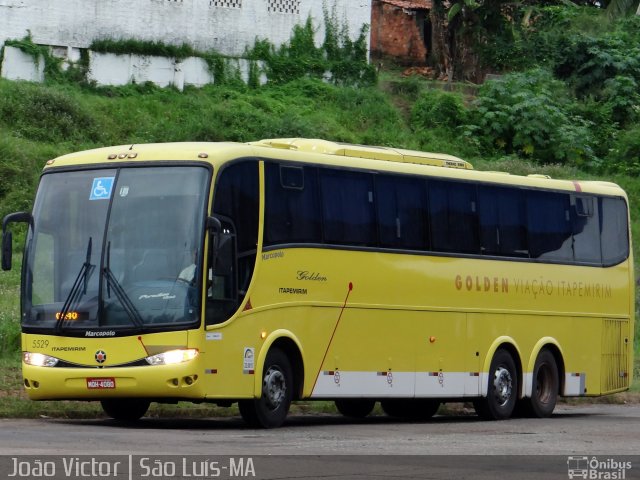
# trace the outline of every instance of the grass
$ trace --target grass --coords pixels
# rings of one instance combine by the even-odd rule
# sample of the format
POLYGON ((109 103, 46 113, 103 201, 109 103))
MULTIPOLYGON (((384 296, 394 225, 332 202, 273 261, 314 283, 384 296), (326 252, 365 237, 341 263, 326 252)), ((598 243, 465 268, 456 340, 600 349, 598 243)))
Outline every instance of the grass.
MULTIPOLYGON (((16 358, 20 347, 20 332, 19 317, 20 319, 19 297, 20 287, 19 289, 20 268, 15 268, 8 272, 2 272, 0 275, 0 357, 16 358)), ((21 262, 21 257, 14 258, 15 266, 21 262)))

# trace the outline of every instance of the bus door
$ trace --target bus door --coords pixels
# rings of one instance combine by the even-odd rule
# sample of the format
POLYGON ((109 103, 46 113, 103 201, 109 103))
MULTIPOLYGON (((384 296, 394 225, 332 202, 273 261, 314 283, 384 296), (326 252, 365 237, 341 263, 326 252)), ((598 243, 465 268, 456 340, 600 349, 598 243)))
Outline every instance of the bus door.
POLYGON ((208 265, 212 266, 207 282, 207 307, 206 314, 207 324, 222 323, 231 317, 238 309, 243 302, 250 284, 256 260, 258 237, 259 199, 258 162, 254 160, 246 160, 224 167, 215 186, 213 216, 221 224, 213 230, 220 230, 211 237, 208 254, 209 258, 208 265))

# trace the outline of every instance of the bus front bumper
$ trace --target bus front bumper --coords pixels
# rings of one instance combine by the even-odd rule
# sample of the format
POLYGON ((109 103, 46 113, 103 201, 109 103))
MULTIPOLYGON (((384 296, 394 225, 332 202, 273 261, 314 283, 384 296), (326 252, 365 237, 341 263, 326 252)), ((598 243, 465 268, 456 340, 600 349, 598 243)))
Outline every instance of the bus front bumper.
POLYGON ((100 369, 94 368, 63 368, 34 366, 23 363, 22 367, 24 384, 28 397, 33 400, 99 400, 109 398, 123 398, 178 399, 203 399, 205 394, 199 361, 192 361, 174 365, 118 367, 100 369))

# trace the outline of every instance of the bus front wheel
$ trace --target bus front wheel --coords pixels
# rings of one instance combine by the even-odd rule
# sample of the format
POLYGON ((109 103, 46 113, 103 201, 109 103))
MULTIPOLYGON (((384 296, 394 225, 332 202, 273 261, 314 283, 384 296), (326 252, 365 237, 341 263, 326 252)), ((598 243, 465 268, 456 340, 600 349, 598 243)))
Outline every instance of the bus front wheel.
POLYGON ((131 398, 133 399, 112 399, 102 400, 101 404, 104 411, 108 416, 116 420, 125 421, 134 421, 139 419, 145 415, 150 405, 149 401, 142 399, 131 398))
POLYGON ((273 349, 268 352, 263 370, 261 398, 246 400, 242 400, 238 402, 241 416, 248 425, 253 427, 272 428, 281 426, 285 421, 292 400, 293 388, 293 371, 288 357, 279 349, 273 349))
POLYGON ((342 399, 340 400, 336 400, 335 403, 338 412, 347 417, 356 418, 364 418, 371 413, 375 405, 375 400, 367 399, 342 399))
POLYGON ((479 398, 474 401, 474 406, 477 413, 480 417, 489 420, 501 420, 509 418, 512 414, 515 407, 518 394, 518 379, 516 366, 512 356, 506 349, 498 349, 492 360, 489 372, 487 396, 479 398))

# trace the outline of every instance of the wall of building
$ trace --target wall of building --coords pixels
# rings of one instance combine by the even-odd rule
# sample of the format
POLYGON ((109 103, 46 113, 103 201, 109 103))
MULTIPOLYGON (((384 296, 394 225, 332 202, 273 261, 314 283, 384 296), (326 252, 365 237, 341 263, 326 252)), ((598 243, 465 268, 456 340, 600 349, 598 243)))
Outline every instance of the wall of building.
MULTIPOLYGON (((215 79, 205 60, 198 57, 190 57, 183 59, 176 59, 167 57, 126 54, 121 55, 93 52, 88 50, 89 62, 86 76, 87 80, 101 86, 120 86, 132 83, 142 84, 149 81, 161 87, 173 86, 181 91, 187 86, 201 87, 207 84, 214 83, 215 79)), ((44 71, 45 61, 42 55, 37 59, 15 47, 5 46, 0 72, 0 77, 12 80, 24 80, 42 83, 45 79, 44 71)), ((250 80, 250 61, 242 58, 226 59, 226 68, 229 74, 236 75, 247 84, 250 80)), ((256 79, 261 85, 268 81, 262 62, 255 62, 259 73, 256 79)), ((65 52, 64 58, 73 59, 75 55, 65 52)), ((58 56, 64 55, 58 51, 58 56)))
POLYGON ((363 24, 371 24, 371 0, 330 0, 326 2, 318 0, 0 0, 0 46, 7 39, 21 39, 30 32, 34 42, 39 44, 80 48, 88 48, 93 40, 101 38, 120 39, 136 39, 174 44, 186 43, 199 50, 215 50, 223 55, 242 56, 246 46, 252 46, 256 38, 267 39, 277 45, 288 42, 294 25, 304 23, 310 16, 319 28, 316 34, 318 44, 324 37, 323 5, 334 8, 338 20, 347 26, 352 37, 356 38, 363 24))
POLYGON ((30 55, 23 52, 19 49, 14 47, 6 46, 4 50, 2 62, 0 69, 2 73, 2 77, 11 80, 23 80, 37 82, 44 82, 44 74, 45 60, 41 55, 37 59, 30 55))
POLYGON ((419 22, 423 22, 427 11, 404 8, 393 3, 400 4, 404 2, 387 2, 374 0, 372 9, 371 30, 371 54, 377 56, 385 55, 394 57, 398 60, 406 63, 423 65, 426 61, 427 52, 419 22))

